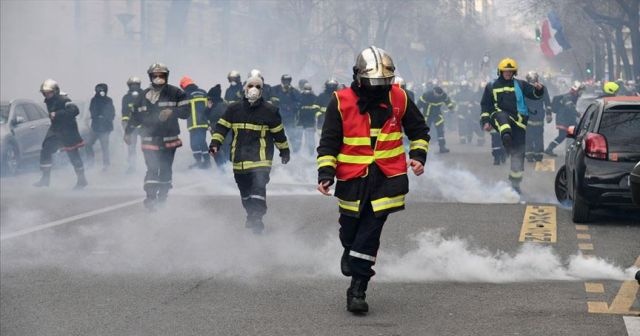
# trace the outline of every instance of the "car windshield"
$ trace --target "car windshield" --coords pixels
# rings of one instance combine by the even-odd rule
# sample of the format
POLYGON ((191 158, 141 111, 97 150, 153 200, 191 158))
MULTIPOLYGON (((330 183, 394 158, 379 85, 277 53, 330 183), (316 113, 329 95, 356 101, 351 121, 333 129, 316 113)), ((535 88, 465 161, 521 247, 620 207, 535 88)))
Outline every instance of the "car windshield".
POLYGON ((609 147, 609 151, 614 152, 640 153, 640 107, 634 106, 618 106, 614 109, 604 111, 599 130, 599 133, 605 136, 609 147))
POLYGON ((9 116, 10 109, 10 105, 7 105, 3 104, 1 105, 0 106, 0 124, 6 124, 8 120, 9 116))

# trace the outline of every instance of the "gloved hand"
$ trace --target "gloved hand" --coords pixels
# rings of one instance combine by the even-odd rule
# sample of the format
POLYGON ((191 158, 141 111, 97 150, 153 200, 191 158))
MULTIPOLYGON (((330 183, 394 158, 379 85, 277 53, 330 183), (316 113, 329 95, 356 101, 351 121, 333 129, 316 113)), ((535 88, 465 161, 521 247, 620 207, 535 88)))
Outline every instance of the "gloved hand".
POLYGON ((290 160, 290 154, 286 154, 281 156, 281 160, 282 164, 287 164, 290 160))
POLYGON ((159 114, 159 120, 163 122, 167 120, 171 115, 174 112, 170 109, 163 109, 159 114))
POLYGON ((216 146, 213 140, 212 140, 209 146, 209 152, 212 156, 216 154, 219 150, 218 146, 216 146))
POLYGON ((123 138, 124 141, 127 145, 131 145, 132 141, 131 136, 130 134, 125 134, 123 138))

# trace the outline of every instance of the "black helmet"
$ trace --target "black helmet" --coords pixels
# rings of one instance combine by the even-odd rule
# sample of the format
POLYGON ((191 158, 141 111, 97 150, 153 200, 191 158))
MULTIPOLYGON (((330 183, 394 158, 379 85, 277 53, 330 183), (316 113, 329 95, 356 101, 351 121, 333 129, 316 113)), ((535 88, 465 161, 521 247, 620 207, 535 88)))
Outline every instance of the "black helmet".
POLYGON ((338 81, 332 78, 331 78, 324 82, 325 91, 329 91, 333 92, 333 91, 337 90, 339 84, 338 81))
POLYGON ((108 89, 108 85, 104 83, 100 83, 96 85, 94 89, 97 95, 100 91, 104 91, 106 96, 108 89))
POLYGON ((291 75, 287 74, 283 74, 281 77, 281 84, 284 85, 290 85, 292 81, 292 79, 291 75))

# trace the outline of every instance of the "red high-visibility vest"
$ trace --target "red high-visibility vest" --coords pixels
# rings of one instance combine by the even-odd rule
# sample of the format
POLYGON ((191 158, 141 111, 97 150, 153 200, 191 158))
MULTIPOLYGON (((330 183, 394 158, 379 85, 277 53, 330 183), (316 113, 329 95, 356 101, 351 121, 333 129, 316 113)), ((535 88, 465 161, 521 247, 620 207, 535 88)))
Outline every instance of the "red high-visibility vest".
POLYGON ((341 115, 343 131, 343 143, 337 157, 336 176, 337 180, 348 180, 365 176, 369 165, 374 161, 385 175, 389 177, 406 174, 407 166, 403 143, 402 120, 406 110, 407 102, 406 92, 394 84, 391 88, 389 95, 393 111, 381 129, 372 129, 370 117, 368 113, 361 114, 357 105, 358 97, 350 87, 337 91, 338 109, 341 115), (375 148, 371 147, 371 137, 377 137, 375 148))

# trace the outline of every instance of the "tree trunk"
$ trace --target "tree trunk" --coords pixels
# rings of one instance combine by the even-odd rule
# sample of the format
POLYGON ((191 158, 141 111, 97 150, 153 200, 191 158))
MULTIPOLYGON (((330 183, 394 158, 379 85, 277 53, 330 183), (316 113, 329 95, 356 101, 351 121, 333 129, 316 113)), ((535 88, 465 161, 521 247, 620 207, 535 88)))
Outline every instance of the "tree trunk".
POLYGON ((595 41, 594 46, 594 78, 596 81, 600 81, 604 79, 605 73, 604 54, 602 48, 602 39, 600 35, 593 33, 593 41, 595 41))
POLYGON ((628 80, 634 78, 633 73, 627 52, 625 48, 623 38, 622 27, 616 29, 615 36, 616 55, 619 55, 620 59, 622 62, 622 66, 619 70, 624 75, 623 77, 628 80))
POLYGON ((604 33, 605 43, 607 54, 607 71, 608 75, 606 79, 610 81, 615 79, 614 59, 615 57, 613 53, 611 33, 608 29, 603 29, 604 33))

